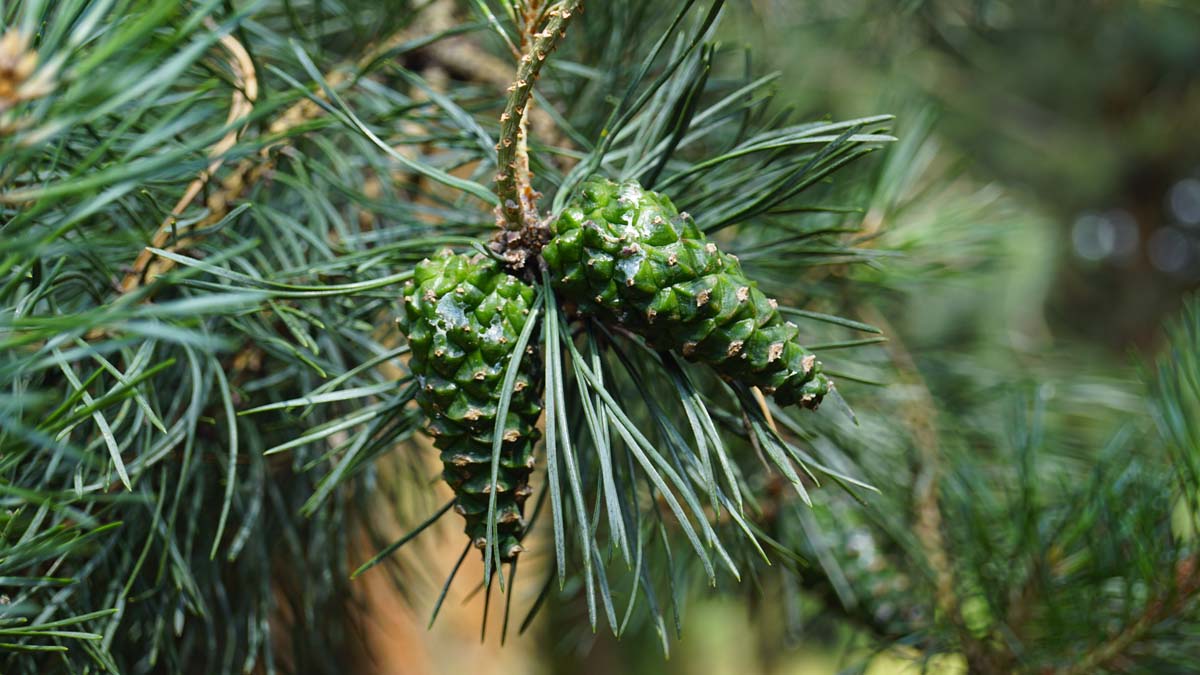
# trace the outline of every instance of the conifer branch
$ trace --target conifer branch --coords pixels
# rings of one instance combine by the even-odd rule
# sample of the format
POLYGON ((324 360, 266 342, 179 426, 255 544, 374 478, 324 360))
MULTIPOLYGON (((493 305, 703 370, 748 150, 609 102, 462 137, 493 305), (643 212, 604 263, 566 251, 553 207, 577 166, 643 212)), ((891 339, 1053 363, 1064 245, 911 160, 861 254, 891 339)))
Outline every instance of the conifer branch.
MULTIPOLYGON (((37 2, 4 15, 15 27, 0 35, 0 180, 0 197, 0 485, 8 500, 0 513, 0 616, 30 619, 0 644, 0 670, 34 674, 59 658, 72 669, 134 670, 146 662, 145 635, 163 668, 263 670, 273 664, 333 672, 353 661, 363 587, 350 585, 357 523, 402 594, 432 571, 426 558, 396 557, 380 495, 399 524, 438 509, 427 483, 433 458, 416 437, 450 409, 417 406, 422 349, 427 376, 452 373, 460 391, 487 385, 487 396, 470 394, 463 420, 498 417, 461 435, 479 450, 451 457, 487 483, 487 498, 462 503, 494 563, 521 553, 524 533, 544 533, 556 565, 525 619, 586 603, 592 631, 605 621, 618 637, 653 626, 664 648, 700 573, 713 582, 721 569, 775 592, 758 613, 766 629, 778 610, 791 636, 812 611, 860 627, 877 648, 900 643, 927 660, 952 651, 973 672, 1069 675, 1182 662, 1195 625, 1200 560, 1165 509, 1197 491, 1195 339, 1175 339, 1154 391, 1161 430, 1175 455, 1165 465, 1152 435, 1141 453, 1126 452, 1149 425, 1136 422, 1095 456, 1081 452, 1104 431, 1091 424, 1062 453, 1044 430, 1080 429, 1075 410, 1019 409, 1012 425, 995 418, 992 398, 1030 373, 995 373, 980 352, 920 351, 881 316, 926 267, 955 280, 1001 241, 975 190, 943 190, 926 168, 940 152, 908 123, 895 144, 889 116, 808 123, 789 114, 800 102, 749 61, 752 51, 716 42, 719 16, 743 10, 732 2, 602 2, 571 28, 570 59, 541 70, 583 0, 442 0, 326 6, 265 0, 250 7, 168 15, 165 3, 76 15, 37 2), (633 282, 608 271, 599 246, 588 257, 557 255, 550 215, 567 220, 592 191, 575 188, 597 171, 659 192, 742 265, 725 295, 695 292, 695 308, 746 301, 751 279, 784 304, 808 348, 855 381, 896 381, 906 390, 849 390, 863 423, 779 405, 769 385, 749 386, 724 360, 680 357, 696 342, 632 325, 642 305, 627 324, 585 309, 568 276, 633 282), (445 246, 498 282, 523 287, 527 315, 501 294, 487 301, 527 323, 493 343, 483 371, 396 325, 397 287, 445 246), (840 169, 894 142, 874 181, 840 169), (545 468, 509 452, 508 414, 520 408, 523 445, 545 468), (886 346, 850 353, 880 341, 872 326, 837 315, 850 306, 890 334, 886 346), (872 263, 928 245, 920 268, 872 263), (126 474, 133 493, 114 501, 113 470, 126 474), (510 264, 470 254, 487 240, 510 264), (544 451, 533 453, 538 416, 544 415, 544 451), (522 507, 531 485, 538 500, 527 520, 522 507), (534 187, 555 186, 553 206, 534 187)), ((654 243, 641 290, 658 297, 681 259, 654 243)), ((712 352, 732 358, 752 344, 723 325, 712 352)), ((457 307, 472 277, 435 289, 457 307)), ((439 299, 420 317, 435 335, 446 315, 439 299)), ((455 549, 438 607, 464 563, 455 549)), ((626 201, 641 214, 643 199, 609 192, 604 205, 626 201)), ((510 575, 505 611, 524 602, 510 575)), ((497 337, 476 312, 469 333, 497 337)), ((593 225, 624 222, 583 207, 593 225)))
MULTIPOLYGON (((511 62, 486 50, 478 41, 467 35, 451 35, 430 44, 422 49, 422 53, 459 79, 487 84, 502 89, 509 85, 513 76, 511 62)), ((553 118, 542 109, 527 104, 525 108, 525 116, 534 133, 543 143, 560 146, 570 143, 558 130, 553 118)), ((435 4, 421 14, 427 14, 426 25, 421 26, 421 33, 439 33, 451 31, 459 24, 453 13, 454 2, 435 4)), ((505 43, 511 50, 513 58, 518 61, 523 53, 505 37, 505 43)))
POLYGON ((515 79, 508 88, 505 108, 500 118, 501 126, 500 139, 496 147, 498 171, 496 177, 499 204, 496 208, 497 223, 507 234, 502 242, 513 268, 523 269, 528 249, 537 248, 536 239, 529 230, 536 228, 540 220, 536 204, 537 195, 530 184, 526 138, 526 114, 531 103, 533 86, 546 59, 565 35, 566 28, 572 16, 581 6, 583 0, 567 0, 547 10, 541 30, 536 31, 541 19, 537 16, 525 26, 526 51, 521 58, 515 79))

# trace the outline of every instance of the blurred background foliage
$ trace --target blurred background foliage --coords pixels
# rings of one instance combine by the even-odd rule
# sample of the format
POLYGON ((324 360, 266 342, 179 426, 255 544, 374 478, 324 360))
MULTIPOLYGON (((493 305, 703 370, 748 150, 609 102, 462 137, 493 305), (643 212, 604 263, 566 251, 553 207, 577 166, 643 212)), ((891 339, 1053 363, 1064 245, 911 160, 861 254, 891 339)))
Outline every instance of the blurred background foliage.
POLYGON ((1200 148, 1193 122, 1200 107, 1200 8, 1193 2, 1094 0, 932 0, 816 2, 757 0, 744 7, 728 37, 766 46, 758 54, 781 72, 798 107, 836 115, 873 106, 922 103, 937 111, 936 135, 953 155, 963 158, 974 181, 1000 186, 1031 219, 1046 219, 1045 240, 1026 242, 1027 275, 1049 274, 1048 303, 1031 302, 1031 312, 1045 311, 1056 336, 1121 351, 1131 344, 1149 346, 1160 333, 1161 317, 1179 307, 1180 298, 1200 280, 1200 148))
MULTIPOLYGON (((770 483, 759 484, 763 533, 797 547, 806 561, 794 576, 765 569, 712 591, 697 574, 680 593, 684 630, 666 662, 654 627, 640 616, 620 639, 590 629, 577 583, 506 647, 477 641, 482 596, 461 580, 436 627, 426 633, 425 616, 460 548, 456 523, 443 522, 376 573, 350 583, 349 570, 395 537, 446 497, 442 487, 418 491, 438 469, 388 452, 417 426, 395 384, 396 336, 374 322, 391 308, 395 273, 428 253, 420 238, 480 237, 492 228, 484 203, 414 181, 407 159, 454 171, 488 152, 507 60, 473 61, 458 36, 503 55, 479 2, 441 3, 356 1, 266 3, 247 21, 234 3, 189 3, 178 32, 161 24, 176 2, 129 3, 152 18, 90 37, 85 50, 141 50, 152 69, 113 74, 99 58, 86 62, 99 76, 73 82, 66 98, 32 104, 39 116, 76 115, 59 161, 78 168, 34 214, 6 201, 13 251, 37 250, 53 222, 81 236, 53 253, 102 274, 66 276, 53 295, 60 312, 110 294, 179 193, 209 161, 204 152, 221 136, 236 59, 214 56, 215 33, 195 29, 210 12, 247 46, 264 93, 248 124, 258 125, 218 176, 235 200, 189 211, 180 222, 201 227, 211 268, 183 258, 171 279, 135 293, 168 295, 142 314, 128 303, 76 327, 62 359, 101 363, 80 341, 105 327, 131 372, 148 368, 135 331, 173 321, 153 348, 176 356, 160 367, 195 391, 166 395, 170 437, 188 439, 181 463, 157 463, 166 445, 141 416, 151 406, 99 373, 145 454, 130 466, 137 491, 75 499, 83 478, 67 479, 36 511, 5 515, 5 535, 55 522, 0 569, 11 575, 63 548, 98 562, 75 574, 104 581, 70 585, 8 576, 1 602, 16 614, 39 583, 62 605, 118 606, 128 625, 172 624, 179 644, 160 644, 169 631, 130 636, 129 670, 146 672, 210 662, 226 669, 396 672, 756 674, 989 670, 1189 672, 1200 655, 1194 597, 1197 394, 1197 316, 1180 313, 1200 275, 1200 11, 1190 2, 987 0, 751 0, 729 4, 714 37, 729 51, 749 46, 749 72, 779 71, 774 105, 804 120, 895 112, 898 142, 853 168, 856 178, 817 194, 838 208, 803 221, 851 227, 859 264, 828 264, 815 271, 773 267, 769 248, 746 262, 776 289, 794 283, 807 306, 880 327, 889 342, 821 353, 822 358, 881 386, 841 380, 861 425, 834 413, 806 418, 806 437, 882 490, 860 504, 837 490, 819 490, 811 510, 770 483), (150 90, 167 101, 110 143, 92 127, 112 101, 150 90), (252 405, 287 407, 309 392, 331 395, 334 411, 308 406, 304 415, 237 416, 244 463, 227 461, 226 421, 252 405), (126 552, 85 515, 124 500, 142 506, 124 525, 147 538, 126 552), (323 113, 303 93, 320 90, 312 63, 347 87, 323 113), (347 380, 373 402, 366 408, 334 391, 347 380), (190 576, 189 565, 210 573, 221 542, 227 563, 214 578, 190 576), (361 435, 340 434, 339 423, 373 415, 361 435), (390 142, 372 140, 341 110, 351 110, 390 142), (89 162, 121 155, 108 173, 88 174, 89 162), (256 347, 230 351, 210 330, 256 347), (144 132, 176 154, 156 155, 144 132), (267 156, 265 180, 250 167, 267 156), (61 542, 71 527, 92 533, 61 542)), ((595 1, 562 48, 559 70, 542 85, 574 132, 595 139, 604 123, 604 82, 588 66, 627 80, 643 44, 584 41, 589 14, 598 25, 653 23, 656 4, 595 1)), ((569 164, 534 119, 535 165, 549 192, 569 164)), ((54 421, 59 401, 0 398, 0 410, 54 421)), ((112 646, 118 619, 78 616, 112 646)), ((113 478, 109 464, 86 464, 87 488, 113 478)), ((46 54, 74 39, 62 26, 43 37, 46 54)), ((15 164, 34 154, 31 143, 4 147, 15 164)), ((7 475, 28 473, 20 453, 2 463, 7 475)), ((62 325, 20 325, 49 341, 62 325)), ((34 503, 6 483, 5 506, 34 503)), ((532 583, 513 603, 527 608, 537 590, 532 583)), ((103 454, 105 439, 92 435, 86 448, 103 454)), ((714 89, 734 76, 717 68, 714 89)), ((472 555, 464 575, 482 576, 472 555)))

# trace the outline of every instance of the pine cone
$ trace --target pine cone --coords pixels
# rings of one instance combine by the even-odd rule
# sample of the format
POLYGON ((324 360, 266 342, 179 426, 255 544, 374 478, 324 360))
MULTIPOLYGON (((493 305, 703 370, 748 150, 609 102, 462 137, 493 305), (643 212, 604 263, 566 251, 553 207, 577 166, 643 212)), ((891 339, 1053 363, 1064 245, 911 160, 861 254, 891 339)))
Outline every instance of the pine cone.
MULTIPOLYGON (((414 278, 404 286, 404 310, 399 321, 411 348, 410 368, 420 388, 416 399, 429 418, 428 432, 434 437, 444 466, 443 477, 456 494, 455 510, 466 519, 465 531, 477 548, 484 548, 491 477, 492 442, 505 371, 534 301, 534 288, 503 271, 499 264, 483 256, 458 255, 446 251, 417 265, 414 278)), ((511 562, 523 549, 520 542, 525 533, 523 506, 532 491, 527 481, 534 465, 533 447, 539 435, 535 425, 541 411, 541 382, 538 359, 528 353, 521 361, 504 429, 497 485, 497 528, 500 562, 511 562)))
POLYGON ((782 318, 776 303, 747 278, 735 256, 722 252, 704 236, 687 213, 679 213, 667 197, 629 181, 619 184, 598 177, 585 181, 580 197, 570 204, 550 227, 554 237, 541 251, 559 293, 577 304, 581 312, 616 321, 644 337, 652 346, 677 350, 689 360, 706 363, 727 379, 760 387, 782 405, 798 404, 815 409, 832 386, 813 356, 797 342, 798 327, 782 318))

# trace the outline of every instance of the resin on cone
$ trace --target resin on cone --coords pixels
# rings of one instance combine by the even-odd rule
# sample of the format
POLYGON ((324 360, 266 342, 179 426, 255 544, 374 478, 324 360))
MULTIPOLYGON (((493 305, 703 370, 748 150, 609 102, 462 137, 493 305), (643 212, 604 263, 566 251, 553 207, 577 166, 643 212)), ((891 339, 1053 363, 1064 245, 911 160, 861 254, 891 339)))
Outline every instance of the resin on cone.
POLYGON ((813 355, 797 342, 798 327, 783 318, 774 300, 766 296, 743 272, 737 258, 708 241, 688 214, 679 212, 666 196, 644 189, 633 180, 618 184, 600 177, 586 180, 579 195, 551 225, 552 240, 541 251, 557 290, 583 312, 623 324, 657 348, 676 350, 689 360, 709 364, 724 378, 760 387, 782 404, 816 408, 832 385, 813 355))
MULTIPOLYGON (((480 255, 469 256, 446 251, 417 265, 413 279, 404 286, 400 326, 407 336, 411 351, 410 368, 419 387, 417 401, 429 418, 428 432, 434 437, 444 467, 443 476, 456 495, 454 508, 466 521, 465 531, 477 548, 487 546, 487 517, 491 478, 492 445, 505 372, 534 302, 534 288, 505 272, 497 262, 480 255)), ((541 379, 537 369, 540 361, 531 353, 522 357, 504 427, 497 484, 496 512, 499 558, 503 562, 513 561, 523 549, 520 543, 525 533, 524 505, 530 494, 529 477, 534 465, 533 447, 539 435, 535 425, 541 410, 541 379)))

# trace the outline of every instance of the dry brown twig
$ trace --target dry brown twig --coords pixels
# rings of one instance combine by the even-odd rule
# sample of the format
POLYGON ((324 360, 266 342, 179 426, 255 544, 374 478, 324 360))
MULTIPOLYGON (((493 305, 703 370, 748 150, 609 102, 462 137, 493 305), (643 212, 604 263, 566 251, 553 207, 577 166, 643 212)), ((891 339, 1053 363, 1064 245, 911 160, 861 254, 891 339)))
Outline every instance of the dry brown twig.
MULTIPOLYGON (((220 40, 229 53, 236 85, 226 123, 232 128, 208 153, 212 159, 204 171, 193 180, 159 227, 147 248, 141 251, 119 286, 127 293, 144 285, 173 267, 173 261, 154 255, 149 248, 164 248, 179 231, 175 226, 178 218, 200 193, 224 162, 224 155, 235 146, 244 128, 233 126, 250 114, 258 93, 257 74, 248 53, 237 39, 227 35, 220 40)), ((262 149, 258 156, 242 160, 221 182, 220 188, 207 198, 208 214, 191 227, 192 231, 201 230, 218 222, 228 214, 233 203, 273 168, 278 149, 288 142, 283 139, 262 149)), ((291 105, 268 125, 268 134, 282 138, 290 130, 323 114, 324 110, 315 102, 306 98, 291 105)), ((408 38, 407 32, 399 32, 368 52, 359 64, 370 62, 379 54, 408 38)), ((341 64, 326 74, 325 79, 331 87, 337 87, 348 79, 346 71, 349 64, 341 64)), ((178 249, 196 243, 196 236, 178 238, 169 249, 178 249)), ((210 20, 207 24, 210 29, 217 27, 210 20)), ((316 94, 324 99, 324 90, 316 94)))
MULTIPOLYGON (((225 124, 231 128, 209 151, 210 163, 191 183, 159 227, 150 244, 153 248, 161 248, 167 245, 173 235, 179 234, 176 228, 177 219, 201 191, 224 162, 226 153, 235 146, 245 126, 243 122, 249 117, 258 94, 258 82, 255 67, 245 47, 233 35, 225 35, 220 40, 223 47, 228 51, 236 85, 225 124)), ((127 293, 173 267, 173 261, 157 256, 147 247, 142 250, 121 283, 121 290, 127 293)), ((190 241, 186 236, 176 240, 173 248, 186 247, 190 241)), ((201 226, 217 222, 211 216, 197 223, 201 226)), ((206 19, 206 27, 216 30, 216 24, 210 19, 206 19)))

